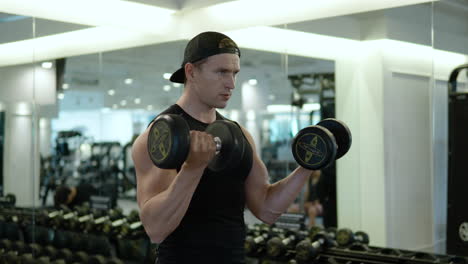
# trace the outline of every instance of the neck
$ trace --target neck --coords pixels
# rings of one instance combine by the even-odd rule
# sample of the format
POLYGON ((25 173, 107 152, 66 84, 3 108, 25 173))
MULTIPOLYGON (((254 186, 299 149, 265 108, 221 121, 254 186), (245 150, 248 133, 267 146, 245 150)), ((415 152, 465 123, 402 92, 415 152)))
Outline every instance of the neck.
POLYGON ((204 123, 213 123, 216 119, 216 110, 215 108, 205 104, 202 102, 195 96, 190 93, 188 87, 185 87, 184 91, 180 98, 176 102, 185 112, 194 118, 204 123))

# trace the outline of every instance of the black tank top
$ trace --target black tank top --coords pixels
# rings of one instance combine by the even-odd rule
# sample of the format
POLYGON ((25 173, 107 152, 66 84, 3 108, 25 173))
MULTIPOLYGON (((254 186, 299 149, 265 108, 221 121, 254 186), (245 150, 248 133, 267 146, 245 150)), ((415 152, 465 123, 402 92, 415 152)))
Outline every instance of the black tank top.
MULTIPOLYGON (((245 191, 244 184, 252 166, 252 149, 244 135, 245 141, 248 147, 245 155, 238 168, 219 172, 214 172, 207 168, 204 172, 200 181, 194 193, 187 211, 180 224, 158 247, 158 263, 164 264, 175 263, 245 263, 244 249, 245 229, 244 217, 245 199, 245 191)), ((182 116, 187 122, 191 130, 204 131, 208 125, 194 118, 188 114, 179 106, 174 104, 160 114, 176 114, 182 116)), ((216 120, 227 120, 217 112, 216 120)))

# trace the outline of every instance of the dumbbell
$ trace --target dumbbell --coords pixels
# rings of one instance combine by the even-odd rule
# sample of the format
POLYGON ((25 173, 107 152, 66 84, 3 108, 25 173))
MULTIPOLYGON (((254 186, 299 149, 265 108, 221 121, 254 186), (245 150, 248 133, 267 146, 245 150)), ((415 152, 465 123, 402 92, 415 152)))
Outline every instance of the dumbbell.
POLYGON ((315 170, 325 168, 330 165, 336 160, 340 158, 347 153, 351 146, 352 140, 351 132, 345 123, 336 119, 329 118, 321 121, 316 125, 303 128, 295 136, 292 143, 292 150, 293 156, 298 164, 303 167, 308 169, 315 170))
POLYGON ((63 248, 59 250, 56 257, 58 259, 62 259, 67 263, 71 263, 73 260, 74 255, 72 251, 70 249, 66 248, 63 248))
POLYGON ((101 255, 94 255, 89 258, 89 262, 87 263, 92 264, 106 264, 106 262, 107 262, 105 257, 101 255))
MULTIPOLYGON (((148 136, 147 147, 149 155, 152 161, 157 167, 165 169, 173 169, 181 167, 188 155, 190 148, 190 129, 184 118, 178 115, 170 114, 160 115, 152 124, 148 136)), ((241 129, 238 125, 233 122, 225 120, 216 120, 204 130, 213 136, 216 144, 216 154, 207 167, 213 171, 219 171, 230 168, 236 167, 242 159, 246 145, 241 129)))
POLYGON ((321 232, 325 232, 331 240, 336 238, 336 233, 337 231, 335 227, 329 227, 325 229, 323 227, 319 226, 313 226, 309 228, 308 232, 308 236, 311 240, 317 233, 321 232))
POLYGON ((336 236, 336 240, 339 246, 346 246, 350 245, 355 242, 358 242, 364 244, 369 244, 369 237, 366 233, 362 231, 358 231, 354 233, 351 229, 345 228, 343 228, 338 230, 336 236))
POLYGON ((281 257, 285 256, 288 251, 293 249, 298 241, 302 241, 308 235, 304 233, 305 232, 288 230, 284 235, 275 236, 268 240, 267 245, 267 255, 275 259, 281 258, 281 257))
POLYGON ((0 198, 0 205, 14 206, 16 202, 16 196, 13 194, 10 193, 5 196, 1 197, 0 198))
POLYGON ((73 260, 74 262, 83 263, 88 263, 89 256, 86 252, 82 251, 78 251, 74 253, 73 260))
POLYGON ((319 232, 313 237, 312 241, 308 238, 299 242, 296 246, 296 253, 295 260, 300 263, 306 263, 317 256, 320 252, 327 248, 335 245, 334 241, 324 232, 319 232))

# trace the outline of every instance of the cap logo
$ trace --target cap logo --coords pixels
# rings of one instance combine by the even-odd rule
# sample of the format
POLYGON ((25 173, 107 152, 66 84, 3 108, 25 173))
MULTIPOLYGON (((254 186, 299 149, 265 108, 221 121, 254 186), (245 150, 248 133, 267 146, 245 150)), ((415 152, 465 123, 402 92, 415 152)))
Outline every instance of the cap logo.
POLYGON ((218 44, 218 48, 237 48, 236 43, 235 45, 234 41, 229 38, 224 38, 220 40, 218 44))

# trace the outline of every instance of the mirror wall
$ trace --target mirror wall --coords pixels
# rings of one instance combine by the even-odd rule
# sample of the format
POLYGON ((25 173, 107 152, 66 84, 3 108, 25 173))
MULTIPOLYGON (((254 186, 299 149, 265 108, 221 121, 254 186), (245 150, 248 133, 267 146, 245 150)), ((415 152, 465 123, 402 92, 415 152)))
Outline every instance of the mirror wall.
MULTIPOLYGON (((304 213, 309 224, 310 218, 304 207, 309 197, 307 188, 314 191, 323 209, 315 219, 318 225, 345 227, 368 232, 374 245, 442 253, 446 253, 447 169, 446 81, 452 68, 467 61, 467 4, 461 1, 445 0, 404 6, 391 6, 381 9, 321 16, 312 15, 295 19, 282 18, 266 27, 260 22, 247 28, 230 26, 220 29, 235 40, 242 49, 241 71, 236 82, 236 89, 227 107, 218 111, 248 129, 255 139, 258 153, 269 170, 271 183, 283 179, 296 165, 291 154, 291 140, 300 129, 330 117, 341 119, 350 127, 353 137, 353 146, 346 155, 312 181, 315 185, 304 189, 290 209, 290 213, 304 213)), ((177 100, 184 88, 167 81, 167 74, 179 68, 186 43, 195 33, 176 37, 162 30, 162 34, 150 35, 117 31, 105 36, 103 29, 77 23, 3 13, 0 19, 0 51, 2 63, 0 69, 0 146, 2 150, 2 192, 15 194, 17 207, 34 208, 37 214, 44 208, 54 208, 54 194, 60 185, 76 186, 86 183, 96 189, 96 195, 105 198, 100 206, 119 206, 127 215, 136 207, 133 162, 130 156, 132 142, 147 126, 154 117, 177 100), (14 50, 7 50, 6 45, 20 48, 20 59, 14 50), (23 106, 27 109, 27 114, 20 113, 23 106), (36 39, 28 45, 22 41, 36 39)), ((246 222, 259 222, 246 210, 246 222)), ((162 7, 177 8, 168 4, 162 7)), ((199 30, 212 30, 208 27, 199 30)))

